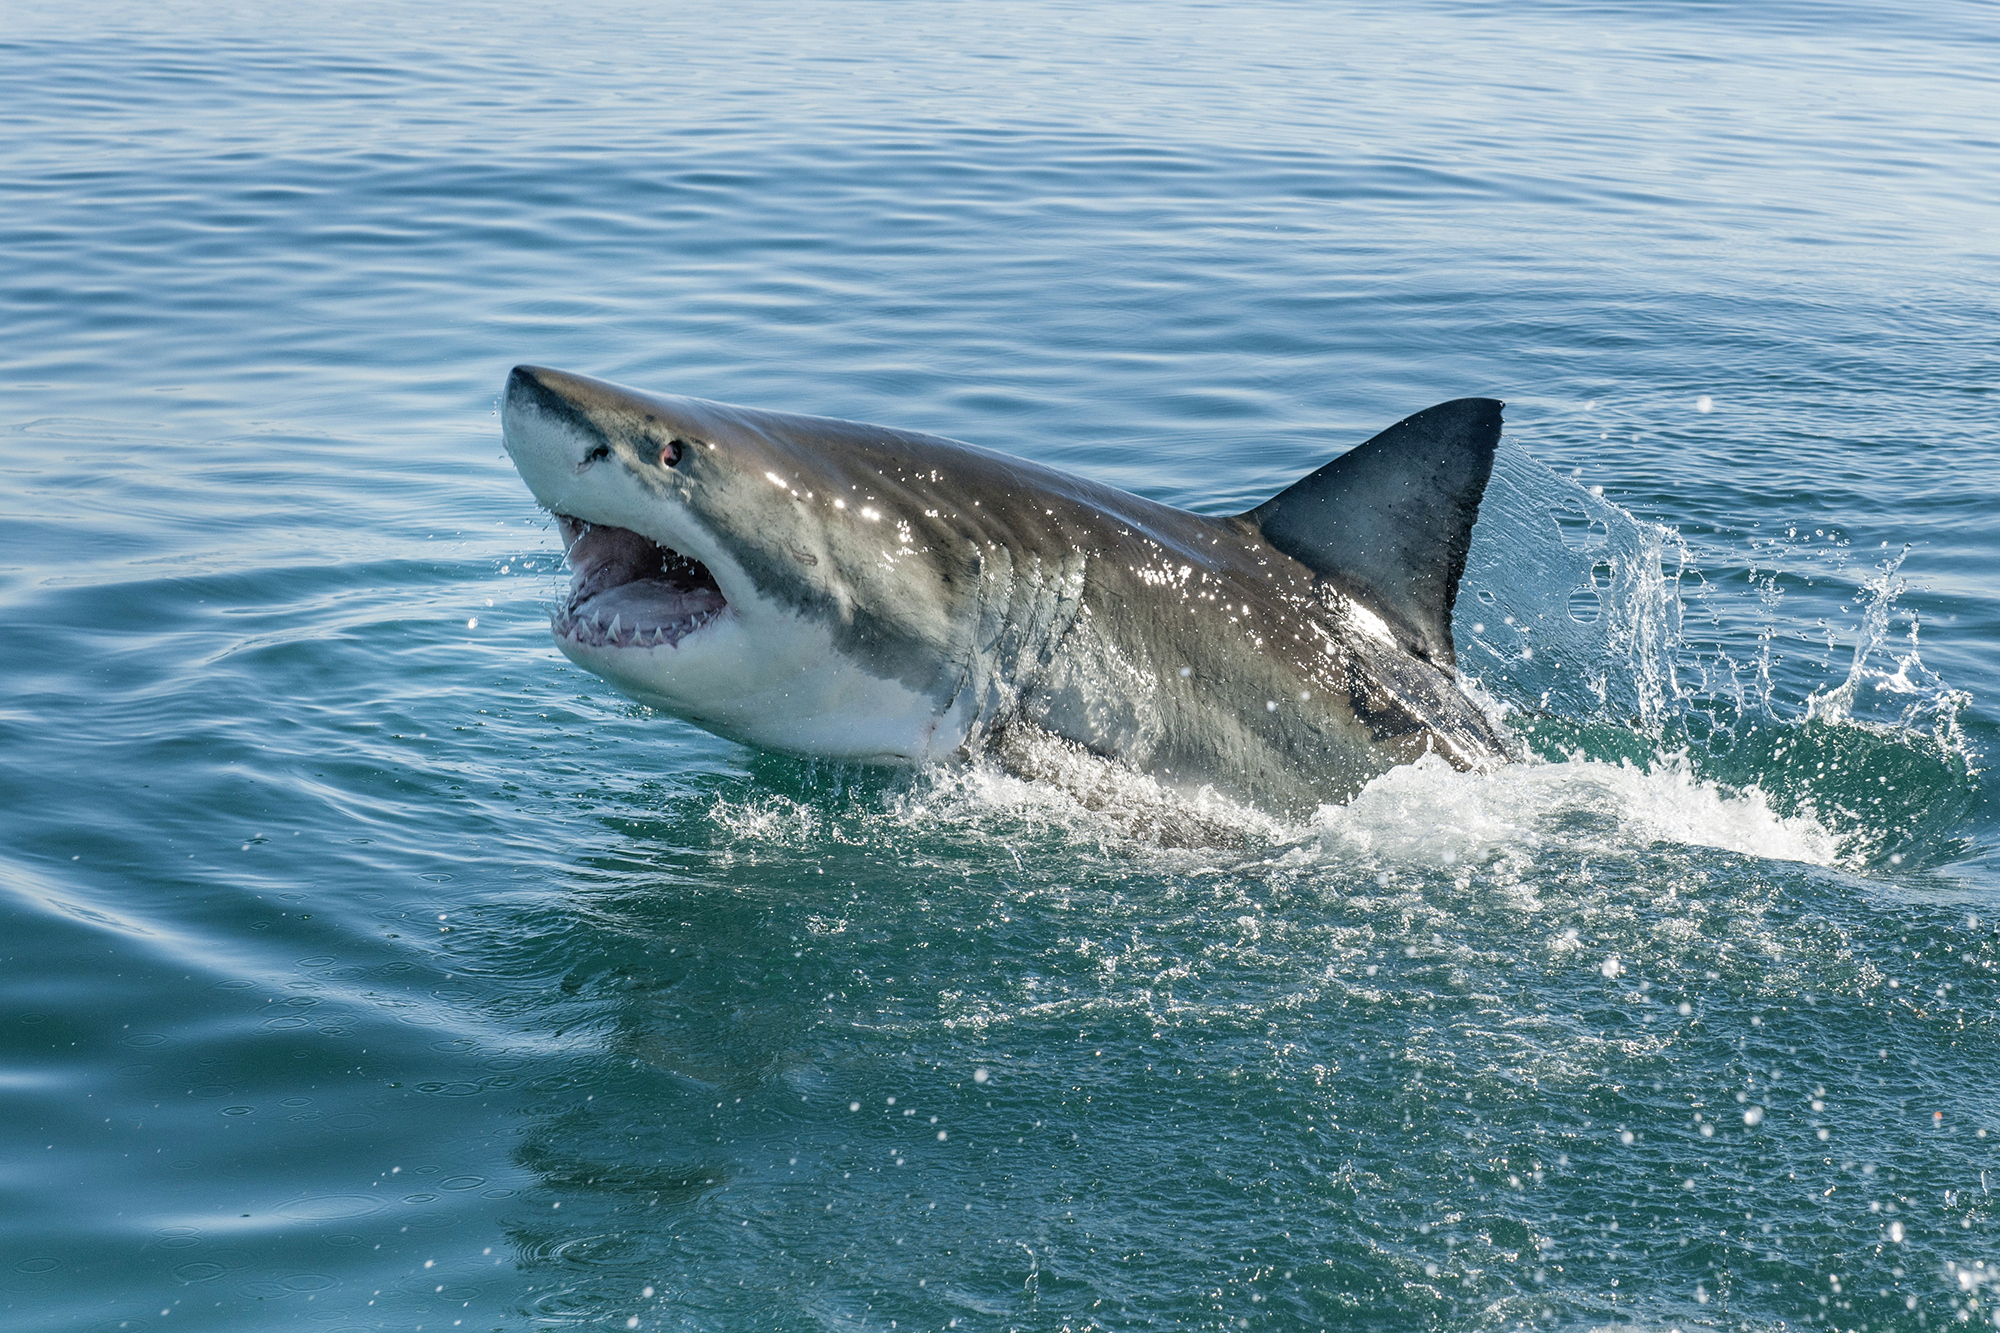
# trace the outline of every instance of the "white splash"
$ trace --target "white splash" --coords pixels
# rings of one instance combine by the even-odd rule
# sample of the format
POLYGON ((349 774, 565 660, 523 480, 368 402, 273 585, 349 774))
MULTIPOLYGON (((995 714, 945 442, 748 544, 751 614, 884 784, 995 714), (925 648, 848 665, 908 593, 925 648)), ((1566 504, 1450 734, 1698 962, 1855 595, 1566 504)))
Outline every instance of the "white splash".
POLYGON ((1863 620, 1855 633, 1854 654, 1845 679, 1833 688, 1813 692, 1806 701, 1806 718, 1832 725, 1878 725, 1917 735, 1928 729, 1940 745, 1957 752, 1969 753, 1958 726, 1959 714, 1970 697, 1949 687, 1921 661, 1918 644, 1919 625, 1914 615, 1909 616, 1906 645, 1900 652, 1888 645, 1898 596, 1908 587, 1899 570, 1910 549, 1906 547, 1878 567, 1876 576, 1864 582, 1855 599, 1864 606, 1863 620))
POLYGON ((1347 847, 1386 859, 1433 864, 1476 861, 1497 853, 1530 854, 1560 844, 1565 850, 1599 854, 1626 851, 1658 842, 1713 848, 1771 859, 1830 865, 1840 860, 1840 840, 1809 813, 1781 816, 1758 787, 1736 792, 1694 776, 1683 758, 1668 758, 1648 767, 1583 759, 1513 764, 1487 773, 1460 773, 1433 756, 1375 778, 1346 806, 1323 806, 1317 816, 1323 847, 1347 847))

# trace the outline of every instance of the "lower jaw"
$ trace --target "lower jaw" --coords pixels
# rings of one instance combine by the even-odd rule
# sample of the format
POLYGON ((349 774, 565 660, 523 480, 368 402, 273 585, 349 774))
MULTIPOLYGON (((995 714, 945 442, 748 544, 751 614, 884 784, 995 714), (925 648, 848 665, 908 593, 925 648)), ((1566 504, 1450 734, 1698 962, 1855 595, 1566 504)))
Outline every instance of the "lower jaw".
POLYGON ((578 614, 566 608, 552 616, 551 630, 555 637, 566 646, 599 650, 626 650, 676 647, 684 640, 701 632, 725 612, 727 607, 717 608, 662 624, 626 625, 620 615, 607 619, 578 614))

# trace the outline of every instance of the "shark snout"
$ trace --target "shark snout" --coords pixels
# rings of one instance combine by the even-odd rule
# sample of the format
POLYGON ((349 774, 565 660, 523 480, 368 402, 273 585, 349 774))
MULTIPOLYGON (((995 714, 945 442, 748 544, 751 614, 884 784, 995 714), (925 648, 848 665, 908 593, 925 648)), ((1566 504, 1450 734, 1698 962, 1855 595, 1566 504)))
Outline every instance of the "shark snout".
POLYGON ((509 375, 505 392, 508 407, 513 408, 518 403, 539 402, 544 396, 552 393, 543 377, 552 376, 556 373, 534 366, 523 364, 514 367, 509 375))
POLYGON ((603 419, 603 404, 596 402, 608 386, 562 372, 521 364, 510 372, 501 398, 503 442, 508 454, 538 500, 551 511, 565 512, 575 495, 574 488, 591 461, 609 455, 611 443, 603 419))
POLYGON ((585 465, 610 455, 615 440, 649 461, 668 451, 662 465, 670 465, 680 457, 692 424, 680 408, 689 400, 665 399, 592 378, 523 363, 510 372, 502 399, 503 432, 518 463, 521 458, 514 442, 538 436, 561 437, 573 454, 572 465, 585 465))
POLYGON ((592 419, 593 412, 605 405, 591 400, 605 396, 602 392, 607 386, 559 371, 527 365, 518 365, 510 372, 503 398, 503 430, 511 437, 530 415, 561 424, 582 438, 603 437, 603 428, 592 419))

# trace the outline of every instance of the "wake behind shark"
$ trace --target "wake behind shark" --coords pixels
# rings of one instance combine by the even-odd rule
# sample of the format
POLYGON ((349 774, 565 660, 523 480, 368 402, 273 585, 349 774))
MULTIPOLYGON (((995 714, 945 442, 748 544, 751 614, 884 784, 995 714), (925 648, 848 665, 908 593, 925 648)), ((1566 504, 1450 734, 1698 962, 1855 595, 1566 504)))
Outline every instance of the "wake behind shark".
POLYGON ((560 651, 628 696, 727 737, 772 750, 874 763, 910 764, 949 758, 1037 732, 1191 792, 1203 787, 1286 814, 1346 799, 1384 770, 1434 752, 1461 768, 1485 768, 1508 758, 1500 736, 1455 683, 1450 615, 1501 427, 1501 402, 1457 399, 1409 417, 1243 515, 1204 517, 966 443, 887 428, 645 393, 564 372, 517 366, 504 390, 504 444, 536 499, 559 518, 574 578, 552 627, 560 651))

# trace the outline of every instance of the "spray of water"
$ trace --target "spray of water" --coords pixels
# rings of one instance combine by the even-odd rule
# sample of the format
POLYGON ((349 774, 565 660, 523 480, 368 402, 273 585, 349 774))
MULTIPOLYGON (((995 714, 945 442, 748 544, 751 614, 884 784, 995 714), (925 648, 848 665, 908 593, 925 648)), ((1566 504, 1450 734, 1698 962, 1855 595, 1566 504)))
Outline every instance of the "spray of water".
POLYGON ((1788 531, 1741 547, 1698 553, 1673 529, 1642 520, 1571 478, 1557 476, 1510 442, 1500 449, 1461 595, 1458 629, 1463 673, 1534 759, 1563 764, 1608 763, 1694 785, 1711 801, 1747 803, 1790 826, 1801 821, 1822 831, 1787 858, 1817 860, 1821 850, 1849 866, 1952 854, 1949 833, 1972 799, 1975 758, 1958 722, 1967 699, 1923 664, 1916 615, 1900 607, 1904 550, 1857 578, 1850 549, 1820 532, 1788 531), (1851 601, 1803 624, 1830 588, 1851 588, 1851 601), (1786 655, 1778 646, 1809 634, 1822 652, 1786 655), (1844 673, 1834 679, 1833 653, 1844 640, 1853 645, 1844 673))

